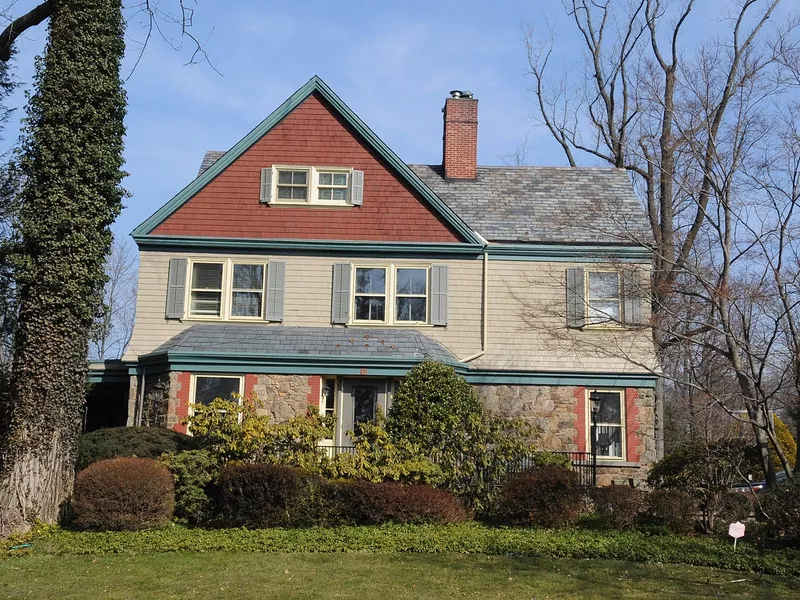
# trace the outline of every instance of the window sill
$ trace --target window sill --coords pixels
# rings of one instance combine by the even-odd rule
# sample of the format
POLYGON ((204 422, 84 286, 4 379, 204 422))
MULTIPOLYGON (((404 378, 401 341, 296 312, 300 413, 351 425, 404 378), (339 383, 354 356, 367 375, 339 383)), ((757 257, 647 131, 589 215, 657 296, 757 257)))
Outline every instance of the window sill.
POLYGON ((638 462, 630 462, 620 459, 615 459, 617 460, 607 458, 601 459, 598 456, 597 465, 599 467, 608 467, 631 468, 640 468, 642 465, 638 462))
POLYGON ((420 322, 416 323, 396 323, 398 322, 391 323, 383 322, 379 323, 371 322, 362 322, 356 321, 346 324, 346 327, 373 327, 378 328, 382 327, 385 328, 430 328, 437 327, 429 323, 424 323, 420 322))
POLYGON ((349 209, 355 207, 348 202, 340 203, 306 202, 281 202, 273 201, 264 204, 271 207, 288 207, 295 208, 299 207, 314 208, 349 209))

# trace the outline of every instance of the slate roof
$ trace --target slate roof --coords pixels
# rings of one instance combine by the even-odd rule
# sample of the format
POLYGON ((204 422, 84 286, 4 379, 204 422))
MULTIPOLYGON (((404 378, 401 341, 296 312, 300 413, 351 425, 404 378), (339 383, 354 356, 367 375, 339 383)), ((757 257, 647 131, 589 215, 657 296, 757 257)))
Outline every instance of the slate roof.
POLYGON ((643 208, 634 193, 628 174, 623 169, 579 167, 478 166, 476 181, 448 181, 444 179, 442 167, 431 165, 409 165, 425 184, 472 228, 489 241, 535 243, 621 243, 650 242, 652 236, 643 208))
MULTIPOLYGON (((634 194, 629 176, 623 169, 580 167, 478 166, 476 180, 445 181, 441 165, 408 165, 429 188, 475 231, 490 242, 516 243, 591 243, 648 244, 652 242, 652 234, 643 207, 634 194)), ((198 176, 224 155, 225 151, 207 151, 204 157, 198 176)))
POLYGON ((237 354, 345 356, 380 358, 392 358, 400 360, 417 360, 428 359, 452 364, 458 362, 452 353, 438 342, 416 331, 407 329, 313 327, 280 327, 263 325, 214 324, 196 324, 178 334, 154 350, 152 354, 160 354, 166 352, 211 352, 219 354, 237 354))

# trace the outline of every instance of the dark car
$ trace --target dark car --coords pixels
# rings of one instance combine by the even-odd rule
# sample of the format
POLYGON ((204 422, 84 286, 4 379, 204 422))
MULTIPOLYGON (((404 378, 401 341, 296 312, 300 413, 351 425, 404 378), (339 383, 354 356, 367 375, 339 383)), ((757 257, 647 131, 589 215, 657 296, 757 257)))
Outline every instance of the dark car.
MULTIPOLYGON (((750 492, 760 492, 766 489, 766 481, 762 480, 763 481, 751 482, 742 482, 734 484, 730 487, 732 491, 745 493, 750 492)), ((788 480, 788 474, 782 470, 776 473, 777 486, 786 484, 788 480)))

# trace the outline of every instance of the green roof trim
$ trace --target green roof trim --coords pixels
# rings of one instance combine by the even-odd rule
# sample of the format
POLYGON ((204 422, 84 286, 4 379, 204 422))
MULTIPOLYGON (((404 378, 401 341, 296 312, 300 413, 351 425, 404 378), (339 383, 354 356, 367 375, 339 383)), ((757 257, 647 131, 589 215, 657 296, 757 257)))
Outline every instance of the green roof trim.
POLYGON ((322 79, 315 75, 258 125, 236 144, 201 175, 191 182, 173 198, 131 232, 135 239, 148 235, 160 224, 208 184, 311 95, 317 93, 338 112, 377 153, 406 180, 409 185, 420 194, 443 219, 470 244, 481 244, 481 240, 464 221, 437 196, 335 93, 322 79))
MULTIPOLYGON (((424 359, 328 355, 282 354, 248 354, 244 353, 226 354, 199 352, 161 352, 140 357, 138 368, 140 374, 143 367, 155 366, 159 370, 217 373, 370 376, 383 376, 402 377, 413 367, 424 359)), ((647 373, 550 372, 546 371, 499 370, 474 370, 464 363, 450 363, 469 383, 480 385, 519 385, 584 387, 655 388, 659 376, 647 373)))
POLYGON ((648 246, 636 246, 596 244, 510 244, 492 243, 485 248, 490 260, 505 261, 528 261, 535 262, 539 261, 556 262, 607 262, 612 261, 635 262, 652 262, 653 252, 648 246))
POLYGON ((427 257, 440 256, 455 256, 477 258, 481 256, 484 247, 476 244, 452 243, 384 242, 337 240, 305 240, 215 237, 169 236, 168 235, 133 236, 139 247, 151 250, 182 249, 194 249, 200 251, 206 251, 213 249, 242 252, 267 250, 275 254, 319 254, 360 255, 423 256, 427 257))

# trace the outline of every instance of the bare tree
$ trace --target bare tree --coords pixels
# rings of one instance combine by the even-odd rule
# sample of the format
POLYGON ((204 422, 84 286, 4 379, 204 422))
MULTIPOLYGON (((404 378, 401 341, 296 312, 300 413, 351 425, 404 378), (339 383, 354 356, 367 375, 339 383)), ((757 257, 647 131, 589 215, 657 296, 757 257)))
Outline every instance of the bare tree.
POLYGON ((98 359, 121 358, 129 342, 133 330, 137 288, 137 257, 130 244, 123 241, 115 240, 106 262, 106 272, 107 280, 105 285, 102 311, 92 328, 90 343, 90 358, 98 359))
MULTIPOLYGON (((765 389, 756 389, 772 372, 764 367, 760 376, 746 330, 753 324, 765 335, 766 319, 749 320, 746 307, 730 298, 730 291, 746 283, 744 263, 759 260, 747 249, 742 223, 748 221, 741 174, 756 145, 769 135, 771 112, 786 104, 790 84, 786 66, 797 46, 795 19, 766 27, 781 0, 740 0, 727 6, 726 32, 720 38, 703 40, 694 51, 685 46, 682 35, 695 7, 694 0, 680 3, 644 0, 630 2, 565 0, 564 5, 584 48, 585 69, 577 83, 566 75, 552 80, 550 73, 555 46, 553 33, 540 39, 530 27, 525 34, 527 52, 540 121, 562 148, 570 165, 576 166, 580 156, 628 170, 642 198, 650 221, 652 240, 638 240, 654 247, 651 328, 665 368, 679 364, 668 356, 680 349, 690 361, 710 351, 725 359, 735 372, 739 398, 747 409, 767 471, 767 447, 773 437, 762 414, 765 389)), ((679 373, 666 373, 675 381, 708 395, 708 386, 691 378, 695 367, 685 364, 679 373)), ((769 335, 758 348, 772 347, 769 335)), ((724 405, 716 390, 712 401, 724 405)))

